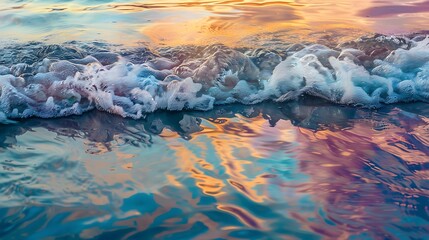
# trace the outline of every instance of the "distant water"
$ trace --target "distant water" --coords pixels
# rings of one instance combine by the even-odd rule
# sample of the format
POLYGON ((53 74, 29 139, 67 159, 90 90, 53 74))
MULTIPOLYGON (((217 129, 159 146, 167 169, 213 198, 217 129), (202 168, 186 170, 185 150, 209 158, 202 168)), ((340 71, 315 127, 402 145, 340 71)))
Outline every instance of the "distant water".
POLYGON ((206 45, 220 42, 232 46, 241 45, 260 46, 277 41, 298 42, 312 41, 323 37, 326 42, 333 42, 355 38, 363 33, 401 34, 429 29, 429 1, 387 0, 380 1, 370 0, 360 0, 358 5, 355 0, 234 0, 230 1, 214 0, 48 0, 3 0, 0 9, 0 28, 2 32, 1 40, 34 41, 47 41, 51 43, 58 43, 74 40, 89 41, 100 40, 134 46, 138 43, 172 46, 188 44, 206 45))
POLYGON ((298 103, 254 105, 246 107, 234 105, 216 108, 208 112, 159 112, 137 121, 95 112, 79 116, 51 120, 31 119, 23 121, 16 125, 0 126, 0 193, 0 239, 7 239, 276 239, 424 239, 429 234, 428 127, 428 104, 412 104, 381 108, 377 111, 335 106, 310 98, 298 103))
POLYGON ((426 239, 429 235, 429 36, 429 1, 378 1, 289 0, 281 1, 227 1, 31 0, 3 0, 0 9, 0 210, 0 239, 330 239, 426 239))

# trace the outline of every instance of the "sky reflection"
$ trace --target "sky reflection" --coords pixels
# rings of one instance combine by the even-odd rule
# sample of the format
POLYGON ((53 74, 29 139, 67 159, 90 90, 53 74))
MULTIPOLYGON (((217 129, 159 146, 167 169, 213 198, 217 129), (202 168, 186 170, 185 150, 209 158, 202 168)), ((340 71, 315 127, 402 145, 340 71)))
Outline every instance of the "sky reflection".
POLYGON ((354 1, 298 0, 268 1, 247 1, 243 0, 229 1, 102 1, 60 1, 38 0, 27 2, 9 0, 0 8, 0 30, 7 33, 0 38, 4 41, 9 40, 26 41, 31 40, 55 42, 62 42, 70 40, 79 40, 83 41, 100 40, 128 45, 136 45, 138 42, 157 45, 205 44, 220 42, 230 45, 253 45, 257 43, 247 38, 256 34, 263 34, 263 38, 257 40, 260 45, 271 40, 294 42, 304 39, 310 41, 315 39, 313 33, 322 33, 326 31, 343 31, 348 28, 347 40, 365 33, 404 33, 428 29, 428 16, 427 1, 407 2, 394 0, 386 1, 363 0, 357 6, 354 1), (288 32, 279 38, 278 32, 288 32))
POLYGON ((352 238, 400 238, 405 235, 419 238, 428 234, 429 210, 427 206, 429 195, 427 180, 428 138, 426 128, 428 114, 426 104, 389 106, 376 111, 330 105, 309 99, 298 103, 272 104, 268 103, 254 106, 221 106, 209 112, 159 112, 148 116, 146 120, 132 120, 97 112, 61 119, 29 119, 18 124, 1 127, 0 141, 1 175, 6 177, 0 182, 1 200, 0 210, 5 217, 0 223, 0 237, 16 236, 36 239, 51 236, 69 236, 72 227, 81 238, 100 237, 109 232, 119 239, 157 237, 168 239, 221 237, 235 239, 243 237, 274 238, 285 236, 308 239, 327 238, 343 239, 352 238), (62 219, 46 225, 43 219, 62 219), (331 121, 334 114, 336 121, 331 121))
MULTIPOLYGON (((268 103, 251 106, 219 106, 208 112, 156 112, 141 120, 126 119, 95 111, 83 115, 57 119, 27 119, 11 125, 0 125, 0 239, 84 238, 145 239, 155 237, 165 239, 211 239, 215 238, 240 239, 246 238, 263 239, 295 238, 300 239, 397 239, 408 238, 421 239, 429 235, 429 156, 429 105, 422 103, 387 106, 377 110, 371 110, 331 105, 320 99, 305 98, 299 101, 280 104, 268 103)), ((177 1, 79 0, 71 1, 49 0, 18 1, 7 0, 0 8, 0 42, 33 40, 53 42, 101 40, 105 42, 132 45, 140 43, 157 45, 208 44, 219 42, 228 45, 273 46, 287 42, 325 41, 331 44, 369 32, 394 33, 428 30, 428 1, 422 1, 345 1, 322 0, 256 1, 177 1)), ((18 59, 23 56, 13 50, 10 55, 18 59)), ((27 55, 22 49, 15 50, 27 55)))

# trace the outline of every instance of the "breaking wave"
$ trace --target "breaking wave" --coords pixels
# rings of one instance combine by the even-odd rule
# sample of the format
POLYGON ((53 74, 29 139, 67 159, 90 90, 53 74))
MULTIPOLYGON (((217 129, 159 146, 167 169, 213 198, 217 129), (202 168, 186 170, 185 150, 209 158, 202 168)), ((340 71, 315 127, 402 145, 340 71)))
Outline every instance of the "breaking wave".
POLYGON ((265 101, 292 101, 306 95, 322 98, 334 103, 372 108, 387 104, 416 101, 429 101, 429 38, 424 35, 417 35, 404 37, 376 35, 330 47, 317 44, 291 44, 275 49, 235 49, 222 45, 167 47, 151 50, 147 48, 117 49, 98 43, 87 44, 75 42, 71 42, 60 45, 45 45, 41 43, 33 43, 5 46, 0 49, 0 111, 0 123, 12 123, 14 119, 33 117, 51 118, 79 114, 95 109, 135 119, 142 118, 147 113, 161 109, 177 111, 184 110, 210 110, 215 105, 232 103, 253 104, 265 101))

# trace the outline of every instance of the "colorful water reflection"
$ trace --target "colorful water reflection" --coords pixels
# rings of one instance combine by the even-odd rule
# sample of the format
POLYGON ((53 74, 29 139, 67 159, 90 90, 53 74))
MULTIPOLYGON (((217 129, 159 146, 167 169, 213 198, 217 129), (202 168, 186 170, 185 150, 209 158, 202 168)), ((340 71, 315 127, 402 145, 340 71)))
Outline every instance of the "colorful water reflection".
POLYGON ((300 42, 318 40, 322 35, 329 41, 334 41, 352 39, 365 33, 406 33, 429 29, 428 1, 414 1, 392 0, 384 1, 364 0, 358 2, 347 0, 271 0, 257 1, 245 0, 215 1, 211 0, 203 1, 173 1, 169 0, 159 1, 141 1, 119 0, 114 1, 82 0, 65 1, 49 0, 35 0, 31 1, 5 0, 0 9, 0 28, 4 34, 0 39, 5 40, 63 42, 73 40, 89 41, 97 40, 128 45, 135 45, 139 43, 159 45, 207 44, 219 42, 230 45, 265 45, 273 42, 300 42))
POLYGON ((16 125, 0 126, 1 206, 0 237, 6 239, 36 239, 63 238, 99 239, 107 237, 117 239, 221 239, 421 239, 429 234, 428 135, 427 126, 429 114, 427 104, 415 104, 386 107, 376 111, 329 105, 312 99, 278 105, 269 103, 255 106, 223 106, 209 112, 160 112, 148 116, 146 120, 136 121, 94 112, 83 116, 51 120, 31 119, 16 125))

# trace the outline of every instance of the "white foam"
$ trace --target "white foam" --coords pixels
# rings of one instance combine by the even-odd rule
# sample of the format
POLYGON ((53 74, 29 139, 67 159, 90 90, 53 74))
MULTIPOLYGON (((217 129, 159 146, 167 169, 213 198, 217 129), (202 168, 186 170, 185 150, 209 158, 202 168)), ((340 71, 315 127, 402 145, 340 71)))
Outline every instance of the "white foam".
POLYGON ((402 49, 395 50, 384 60, 380 60, 373 62, 377 65, 373 70, 368 70, 347 57, 341 60, 332 56, 328 58, 331 68, 326 67, 314 53, 302 54, 302 52, 308 52, 308 49, 304 49, 288 58, 276 67, 265 89, 266 93, 285 101, 306 94, 324 98, 335 103, 358 105, 366 107, 378 107, 382 104, 413 101, 428 101, 427 94, 429 83, 428 75, 429 69, 429 57, 428 38, 427 40, 418 43, 412 48, 408 50, 402 49))
POLYGON ((279 101, 290 101, 305 95, 310 95, 326 99, 334 103, 354 105, 366 107, 378 107, 384 104, 413 101, 429 101, 429 38, 413 43, 410 49, 398 49, 392 52, 384 59, 373 60, 372 67, 365 67, 359 63, 358 58, 364 52, 354 49, 345 49, 341 52, 319 45, 312 45, 295 52, 279 63, 279 56, 274 53, 265 54, 266 63, 261 60, 255 65, 249 57, 234 50, 223 47, 210 48, 210 51, 218 51, 213 54, 207 54, 206 59, 190 60, 180 63, 176 60, 160 58, 141 64, 133 64, 115 54, 100 54, 95 57, 88 56, 80 60, 63 61, 45 59, 32 65, 18 64, 10 68, 0 67, 0 97, 0 123, 11 123, 10 119, 16 118, 39 117, 47 118, 81 114, 94 108, 125 117, 140 118, 149 113, 160 109, 179 111, 187 109, 200 110, 210 110, 216 104, 224 104, 238 102, 245 104, 252 104, 268 100, 279 101), (173 74, 183 70, 185 66, 191 68, 183 78, 173 74), (33 70, 33 76, 24 76, 33 70), (202 69, 208 69, 205 75, 202 69), (260 80, 254 80, 259 74, 260 80), (257 66, 261 67, 259 72, 257 66))

